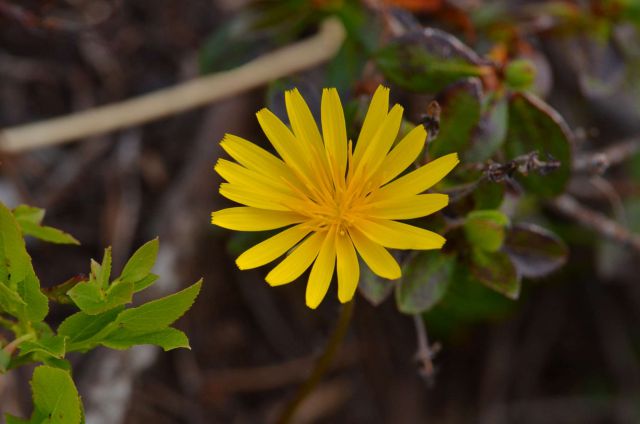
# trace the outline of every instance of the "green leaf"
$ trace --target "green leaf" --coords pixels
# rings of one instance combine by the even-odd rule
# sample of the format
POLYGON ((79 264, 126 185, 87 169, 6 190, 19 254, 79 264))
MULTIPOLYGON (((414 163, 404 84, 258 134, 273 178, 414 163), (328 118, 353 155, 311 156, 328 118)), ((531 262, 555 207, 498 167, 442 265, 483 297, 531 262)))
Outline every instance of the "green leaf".
POLYGON ((508 63, 505 69, 505 81, 508 87, 515 90, 525 90, 531 87, 531 86, 535 80, 536 74, 536 67, 530 60, 524 59, 517 59, 508 63))
POLYGON ((6 285, 2 290, 0 297, 4 297, 3 303, 9 297, 16 298, 8 293, 15 292, 22 300, 17 307, 12 307, 7 311, 22 320, 35 321, 42 321, 48 312, 48 299, 40 290, 40 285, 31 263, 31 259, 27 252, 20 228, 13 215, 5 205, 0 202, 0 265, 0 276, 4 281, 0 281, 0 285, 6 285))
POLYGON ((24 205, 20 205, 12 211, 24 234, 30 236, 37 238, 41 240, 59 244, 72 244, 79 245, 80 243, 72 236, 58 229, 47 226, 42 226, 41 223, 44 217, 45 213, 44 209, 24 205))
POLYGON ((476 210, 468 214, 464 224, 464 230, 466 237, 472 248, 490 252, 494 252, 500 249, 503 243, 505 235, 505 227, 509 225, 509 221, 508 217, 498 210, 476 210))
POLYGON ((120 330, 112 333, 101 342, 104 346, 114 349, 122 350, 131 348, 131 346, 148 344, 160 346, 166 351, 178 348, 190 348, 188 339, 183 332, 173 328, 164 328, 163 330, 147 333, 141 333, 124 330, 120 330))
POLYGON ((477 78, 468 78, 446 89, 437 99, 442 108, 440 125, 440 129, 437 137, 429 146, 430 156, 436 158, 450 153, 466 151, 471 139, 472 134, 480 119, 481 113, 481 104, 482 88, 480 82, 477 78))
POLYGON ((472 194, 474 202, 474 209, 496 209, 500 207, 503 201, 505 189, 504 184, 492 182, 486 179, 481 179, 472 194))
POLYGON ((30 266, 30 271, 24 280, 18 285, 18 292, 26 304, 21 313, 21 319, 26 319, 33 322, 43 321, 48 313, 48 298, 44 295, 40 289, 40 283, 31 267, 30 266))
POLYGON ((140 280, 135 282, 134 287, 134 292, 138 292, 143 290, 155 283, 159 276, 155 274, 151 273, 144 278, 140 280))
POLYGON ((506 253, 493 251, 485 251, 477 249, 472 252, 470 269, 473 276, 486 286, 512 299, 517 299, 520 292, 520 280, 515 267, 506 253))
POLYGON ((373 305, 377 306, 384 302, 392 292, 394 287, 397 283, 380 277, 373 273, 370 268, 360 261, 360 279, 358 285, 359 292, 373 305))
POLYGON ((20 344, 20 354, 25 355, 30 353, 37 352, 60 359, 64 358, 65 352, 65 338, 61 336, 46 336, 34 341, 26 341, 20 344))
POLYGON ((29 222, 21 222, 20 225, 25 235, 31 236, 44 241, 57 244, 67 244, 80 245, 79 241, 69 234, 53 227, 35 225, 29 222))
POLYGON ((6 265, 9 285, 15 289, 19 283, 25 279, 31 268, 31 260, 27 252, 21 231, 14 217, 4 204, 0 203, 0 237, 3 247, 4 256, 1 261, 6 265))
POLYGON ((533 224, 519 224, 514 226, 507 232, 507 236, 505 242, 505 251, 510 257, 520 275, 531 278, 535 278, 544 276, 553 272, 563 265, 566 261, 569 253, 568 248, 564 242, 556 235, 548 230, 533 224))
POLYGON ((13 209, 13 213, 17 221, 21 223, 24 222, 28 222, 32 223, 36 225, 40 225, 45 215, 45 211, 44 209, 22 204, 13 209))
POLYGON ((92 271, 94 275, 95 280, 99 287, 103 289, 107 289, 109 285, 112 265, 111 247, 107 247, 104 252, 102 263, 99 265, 92 261, 92 271))
POLYGON ((0 283, 0 310, 4 311, 14 316, 19 316, 21 312, 26 306, 26 304, 16 291, 11 290, 8 286, 1 282, 0 283))
POLYGON ((511 96, 509 106, 509 123, 505 147, 507 154, 510 159, 536 151, 540 153, 543 160, 547 154, 560 161, 561 167, 546 175, 540 175, 532 172, 525 176, 518 175, 517 178, 526 189, 543 197, 552 197, 563 192, 571 173, 571 147, 573 136, 569 128, 561 116, 545 102, 530 94, 518 93, 511 96))
POLYGON ((443 299, 432 309, 425 314, 430 332, 437 337, 455 336, 456 331, 469 326, 492 320, 503 319, 507 314, 515 309, 515 303, 498 293, 482 284, 474 278, 466 263, 458 261, 455 267, 451 282, 443 299))
POLYGON ((104 307, 106 302, 106 298, 104 293, 101 289, 95 282, 91 280, 87 282, 81 282, 77 284, 70 290, 67 293, 77 306, 86 313, 94 315, 104 311, 104 307))
POLYGON ((135 283, 145 278, 149 275, 157 257, 159 246, 159 242, 157 238, 155 238, 142 246, 134 253, 126 264, 119 278, 120 280, 135 283))
POLYGON ((507 99, 504 95, 499 95, 494 93, 485 103, 478 123, 473 132, 469 149, 461 153, 463 157, 467 162, 477 162, 484 161, 493 156, 496 152, 504 143, 507 135, 508 119, 508 111, 509 109, 507 99))
POLYGON ((407 314, 418 314, 428 311, 442 299, 446 292, 451 280, 456 260, 454 256, 444 254, 440 251, 423 251, 403 265, 402 278, 396 287, 395 294, 397 306, 400 311, 407 314))
POLYGON ((123 311, 124 307, 121 306, 97 315, 90 315, 83 312, 78 312, 70 316, 62 322, 58 328, 58 334, 67 337, 67 351, 85 351, 93 347, 111 332, 116 329, 115 325, 109 326, 114 323, 118 315, 123 311))
POLYGON ((161 330, 173 323, 179 318, 191 307, 201 288, 202 280, 200 280, 191 286, 179 292, 161 299, 155 300, 138 307, 125 310, 118 317, 116 321, 119 327, 132 332, 152 332, 161 330))
POLYGON ((77 390, 69 373, 63 370, 47 366, 40 366, 35 369, 31 383, 34 406, 34 411, 31 420, 32 423, 60 424, 76 424, 81 422, 81 412, 80 401, 77 390))
POLYGON ((434 93, 463 78, 473 76, 481 76, 483 71, 479 57, 470 49, 453 36, 442 31, 430 28, 423 31, 413 31, 394 40, 377 52, 375 59, 379 67, 388 79, 401 87, 414 91, 421 92, 425 91, 434 93))

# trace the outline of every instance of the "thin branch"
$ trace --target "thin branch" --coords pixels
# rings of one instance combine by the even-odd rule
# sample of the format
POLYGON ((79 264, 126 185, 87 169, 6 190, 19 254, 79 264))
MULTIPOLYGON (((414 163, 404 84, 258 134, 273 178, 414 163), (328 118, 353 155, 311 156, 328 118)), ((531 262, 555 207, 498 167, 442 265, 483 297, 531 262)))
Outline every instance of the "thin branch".
POLYGON ((627 160, 640 151, 640 137, 619 142, 611 145, 600 152, 585 154, 576 158, 573 164, 574 171, 580 171, 600 175, 604 173, 609 167, 616 165, 627 160))
POLYGON ((317 65, 326 61, 335 55, 344 40, 345 32, 344 28, 338 20, 331 18, 322 23, 320 31, 315 35, 307 39, 266 54, 232 70, 201 77, 181 84, 127 100, 122 102, 103 106, 62 117, 4 129, 0 133, 0 151, 9 152, 18 152, 65 142, 140 124, 198 107, 254 88, 273 80, 317 65))
POLYGON ((554 199, 551 204, 556 210, 569 217, 574 219, 581 224, 612 240, 634 249, 640 253, 640 235, 632 233, 615 221, 600 213, 582 205, 572 197, 565 194, 554 199))
POLYGON ((352 317, 355 301, 351 301, 343 305, 341 311, 338 321, 335 328, 328 341, 324 351, 317 361, 311 374, 305 382, 299 389, 294 398, 288 403, 279 419, 277 421, 278 424, 286 424, 292 421, 296 412, 304 400, 309 396, 325 374, 332 362, 333 358, 346 334, 352 317))
POLYGON ((420 314, 413 315, 416 332, 417 342, 417 349, 415 357, 419 365, 419 374, 425 379, 429 385, 433 384, 435 369, 432 360, 439 349, 437 344, 432 347, 430 347, 428 339, 426 327, 423 318, 420 314))

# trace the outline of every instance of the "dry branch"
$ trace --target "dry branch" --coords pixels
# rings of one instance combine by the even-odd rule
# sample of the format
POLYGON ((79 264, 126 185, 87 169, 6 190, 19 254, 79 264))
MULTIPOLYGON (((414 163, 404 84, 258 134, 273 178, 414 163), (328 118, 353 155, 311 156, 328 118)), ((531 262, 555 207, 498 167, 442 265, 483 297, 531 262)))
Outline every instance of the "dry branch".
POLYGON ((312 37, 264 55, 232 70, 201 77, 181 84, 114 104, 107 105, 61 117, 8 128, 0 131, 0 151, 9 152, 18 152, 51 145, 59 144, 140 124, 195 108, 254 88, 273 80, 320 64, 333 57, 340 47, 345 36, 345 32, 341 23, 335 19, 328 19, 323 23, 319 32, 312 37))

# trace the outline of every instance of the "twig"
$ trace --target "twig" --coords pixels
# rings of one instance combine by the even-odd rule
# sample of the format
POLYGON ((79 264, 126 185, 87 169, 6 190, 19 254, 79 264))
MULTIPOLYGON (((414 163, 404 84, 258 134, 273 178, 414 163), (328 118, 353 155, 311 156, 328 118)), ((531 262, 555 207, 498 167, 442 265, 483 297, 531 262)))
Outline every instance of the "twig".
POLYGON ((425 379, 430 386, 433 382, 435 370, 432 360, 439 349, 439 345, 435 345, 433 350, 429 345, 429 343, 426 329, 422 315, 417 314, 413 316, 416 330, 417 344, 417 351, 415 355, 415 358, 419 365, 419 374, 425 379))
POLYGON ((278 418, 277 423, 284 424, 291 422, 298 408, 319 383, 331 364, 332 360, 347 332, 348 328, 353 312, 355 301, 353 300, 342 306, 341 312, 336 327, 330 337, 323 353, 318 359, 310 376, 300 388, 293 399, 288 403, 279 419, 278 418))
POLYGON ((232 70, 198 78, 181 84, 114 104, 103 106, 62 117, 14 127, 7 128, 0 132, 0 151, 17 152, 58 144, 85 137, 136 125, 181 112, 225 98, 264 84, 270 81, 320 64, 332 57, 339 49, 345 36, 344 26, 337 20, 333 18, 324 21, 318 34, 307 39, 266 54, 232 70))
POLYGON ((574 171, 580 171, 600 175, 604 173, 609 167, 616 165, 628 159, 632 156, 640 151, 640 136, 613 144, 600 152, 585 154, 576 158, 573 164, 574 171))
POLYGON ((572 197, 566 194, 558 197, 551 202, 552 206, 558 211, 574 219, 583 225, 594 230, 600 234, 612 240, 633 248, 640 253, 640 235, 632 233, 621 225, 602 214, 583 206, 572 197))

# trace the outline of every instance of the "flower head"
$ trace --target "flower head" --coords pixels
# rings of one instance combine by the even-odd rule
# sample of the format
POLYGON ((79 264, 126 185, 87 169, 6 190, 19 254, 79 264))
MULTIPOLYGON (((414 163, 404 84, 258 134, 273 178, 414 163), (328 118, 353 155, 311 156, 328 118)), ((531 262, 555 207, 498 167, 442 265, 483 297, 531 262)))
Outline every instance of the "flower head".
POLYGON ((375 274, 391 280, 401 277, 400 266, 387 249, 439 249, 446 240, 436 233, 398 221, 422 217, 440 210, 448 204, 448 196, 444 194, 422 194, 443 178, 459 162, 456 154, 446 155, 398 178, 401 173, 414 162, 424 147, 427 134, 422 124, 416 127, 394 145, 401 123, 403 108, 396 104, 389 111, 389 90, 381 85, 374 94, 355 147, 348 141, 342 106, 336 89, 324 89, 321 104, 321 133, 303 97, 297 90, 286 91, 285 98, 291 129, 265 108, 257 113, 258 121, 280 158, 242 138, 227 134, 220 145, 237 163, 220 158, 214 169, 227 181, 221 184, 219 193, 231 200, 244 205, 213 212, 212 223, 225 228, 241 231, 260 231, 287 228, 244 252, 235 260, 240 269, 256 268, 273 261, 290 251, 288 255, 267 274, 266 280, 272 287, 292 282, 311 266, 306 292, 306 305, 315 309, 325 296, 335 271, 337 275, 339 301, 346 302, 353 298, 359 279, 358 254, 375 274))

